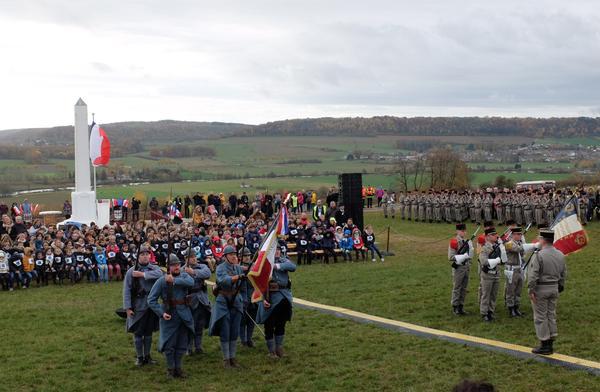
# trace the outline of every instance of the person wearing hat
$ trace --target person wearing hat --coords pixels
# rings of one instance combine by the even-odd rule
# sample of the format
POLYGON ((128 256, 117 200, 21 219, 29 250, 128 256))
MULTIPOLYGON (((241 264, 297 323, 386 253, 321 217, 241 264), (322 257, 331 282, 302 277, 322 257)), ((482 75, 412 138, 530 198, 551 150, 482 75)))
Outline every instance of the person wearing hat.
POLYGON ((243 313, 243 299, 244 295, 241 283, 246 277, 239 263, 237 253, 234 247, 229 245, 225 247, 223 256, 224 262, 218 265, 216 269, 215 305, 212 312, 209 327, 209 336, 219 336, 223 357, 224 368, 240 367, 236 359, 237 341, 240 329, 240 324, 243 313))
MULTIPOLYGON (((240 328, 240 339, 242 345, 251 348, 256 347, 252 339, 255 326, 256 315, 258 307, 257 304, 251 301, 254 290, 253 286, 249 281, 244 279, 242 282, 242 287, 240 291, 243 293, 243 304, 244 312, 242 316, 240 328)), ((239 252, 240 265, 243 271, 246 276, 252 265, 252 254, 248 248, 244 247, 239 252)))
POLYGON ((470 264, 474 254, 474 248, 471 240, 466 239, 466 226, 463 222, 456 225, 456 236, 450 240, 448 251, 448 258, 452 265, 452 270, 453 286, 451 300, 454 315, 464 315, 468 314, 464 310, 464 305, 469 278, 470 264))
POLYGON ((193 278, 194 282, 193 287, 189 289, 187 299, 192 312, 192 317, 194 321, 194 340, 189 342, 188 354, 192 355, 192 353, 199 354, 203 353, 202 344, 203 330, 207 328, 211 312, 211 305, 207 293, 207 288, 205 280, 211 278, 211 272, 209 268, 206 264, 199 264, 197 258, 196 254, 192 248, 189 248, 186 257, 186 261, 185 272, 193 278), (193 345, 194 351, 191 350, 193 345))
POLYGON ((504 249, 502 244, 498 242, 498 235, 494 227, 489 227, 485 229, 485 243, 481 249, 479 256, 480 274, 480 287, 481 291, 480 300, 480 313, 483 321, 490 322, 494 320, 494 316, 496 303, 497 294, 499 289, 499 272, 498 265, 502 263, 505 253, 504 249))
POLYGON ((123 282, 123 309, 125 309, 127 314, 126 327, 127 332, 134 334, 134 343, 136 354, 136 366, 155 363, 150 356, 152 341, 152 333, 158 330, 158 317, 148 308, 147 297, 155 282, 162 276, 162 272, 158 266, 150 263, 150 248, 146 245, 141 245, 138 254, 137 263, 126 272, 123 282))
POLYGON ((281 247, 277 247, 275 253, 274 267, 269 285, 269 288, 264 299, 259 303, 256 321, 260 324, 264 324, 266 344, 269 352, 270 357, 275 359, 284 357, 283 345, 285 333, 285 326, 286 322, 291 320, 292 314, 292 305, 293 299, 291 289, 291 282, 289 278, 289 272, 294 272, 296 269, 296 265, 288 259, 282 255, 281 247))
POLYGON ((554 247, 554 232, 549 229, 541 229, 539 239, 539 250, 533 254, 527 271, 528 291, 533 309, 534 324, 537 337, 540 341, 540 345, 531 351, 535 354, 549 355, 553 353, 553 343, 557 335, 556 310, 559 294, 564 288, 567 271, 564 255, 554 247))
POLYGON ((182 378, 186 377, 182 370, 182 358, 187 351, 190 337, 194 335, 194 321, 191 310, 186 299, 187 293, 194 285, 194 279, 187 273, 181 270, 181 262, 176 255, 170 253, 168 261, 168 270, 167 274, 158 279, 153 286, 148 296, 148 305, 160 319, 160 331, 158 351, 164 354, 167 364, 167 377, 182 378), (162 298, 162 305, 157 301, 162 298))
POLYGON ((504 245, 506 250, 507 258, 506 266, 504 272, 506 277, 505 296, 505 301, 510 317, 520 317, 524 314, 519 310, 521 293, 523 286, 523 276, 522 271, 524 254, 535 249, 537 245, 525 243, 523 236, 523 229, 517 226, 511 228, 511 237, 504 245))

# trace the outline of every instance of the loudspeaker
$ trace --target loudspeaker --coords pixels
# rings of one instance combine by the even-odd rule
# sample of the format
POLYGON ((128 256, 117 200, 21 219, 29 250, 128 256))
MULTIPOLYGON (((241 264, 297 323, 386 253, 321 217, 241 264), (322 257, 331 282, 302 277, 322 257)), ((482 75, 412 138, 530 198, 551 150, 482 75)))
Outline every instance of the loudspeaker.
POLYGON ((362 190, 362 173, 346 173, 338 175, 338 187, 339 191, 338 200, 338 205, 341 206, 343 205, 346 216, 352 218, 355 225, 357 225, 362 232, 363 228, 363 213, 362 190))

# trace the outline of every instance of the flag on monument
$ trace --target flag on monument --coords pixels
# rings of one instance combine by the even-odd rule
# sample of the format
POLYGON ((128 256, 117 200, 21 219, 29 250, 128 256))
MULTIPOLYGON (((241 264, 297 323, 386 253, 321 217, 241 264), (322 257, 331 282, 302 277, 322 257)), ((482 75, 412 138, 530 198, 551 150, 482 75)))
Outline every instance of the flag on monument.
POLYGON ((102 166, 107 166, 110 160, 110 142, 105 132, 99 125, 94 122, 91 127, 90 140, 90 157, 93 167, 102 166))
POLYGON ((265 239, 258 253, 256 260, 248 273, 248 279, 255 289, 252 296, 251 301, 255 303, 263 300, 268 288, 274 266, 276 249, 278 248, 278 235, 283 235, 287 233, 288 227, 288 217, 286 205, 284 204, 272 228, 267 234, 265 239))
POLYGON ((554 231, 554 247, 566 255, 579 250, 587 245, 588 241, 587 234, 578 219, 577 213, 578 199, 574 197, 570 199, 557 216, 551 227, 554 231))

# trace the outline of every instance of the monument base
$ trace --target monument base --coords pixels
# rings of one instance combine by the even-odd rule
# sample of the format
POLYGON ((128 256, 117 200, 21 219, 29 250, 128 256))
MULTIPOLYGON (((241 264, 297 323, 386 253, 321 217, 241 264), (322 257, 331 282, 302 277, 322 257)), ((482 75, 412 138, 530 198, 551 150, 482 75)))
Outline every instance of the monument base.
POLYGON ((91 222, 96 222, 97 218, 96 195, 94 191, 88 191, 84 192, 71 192, 72 208, 72 215, 69 221, 75 221, 87 224, 91 222))

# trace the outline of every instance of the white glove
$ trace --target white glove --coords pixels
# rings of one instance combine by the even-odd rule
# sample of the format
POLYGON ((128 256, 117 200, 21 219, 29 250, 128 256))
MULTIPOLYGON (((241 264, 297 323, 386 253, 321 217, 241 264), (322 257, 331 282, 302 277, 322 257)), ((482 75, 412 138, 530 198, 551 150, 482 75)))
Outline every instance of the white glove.
POLYGON ((469 257, 469 255, 467 254, 459 254, 461 255, 456 255, 454 256, 456 263, 457 264, 462 265, 469 257))
POLYGON ((541 249, 541 243, 539 242, 537 242, 534 244, 535 248, 536 249, 541 249))
POLYGON ((488 263, 490 268, 492 269, 496 267, 501 261, 501 259, 499 256, 498 258, 490 259, 488 259, 488 263))
POLYGON ((502 239, 502 238, 499 237, 497 241, 498 244, 502 245, 504 243, 502 239))
POLYGON ((471 240, 468 241, 469 247, 469 251, 468 253, 470 258, 473 258, 474 254, 474 248, 473 244, 471 240))
POLYGON ((524 250, 524 252, 527 252, 532 251, 537 248, 536 244, 523 244, 522 246, 524 250))
POLYGON ((501 253, 501 259, 502 263, 506 263, 508 260, 507 254, 506 251, 504 243, 499 246, 501 253))

